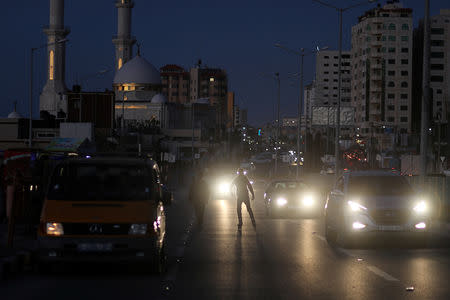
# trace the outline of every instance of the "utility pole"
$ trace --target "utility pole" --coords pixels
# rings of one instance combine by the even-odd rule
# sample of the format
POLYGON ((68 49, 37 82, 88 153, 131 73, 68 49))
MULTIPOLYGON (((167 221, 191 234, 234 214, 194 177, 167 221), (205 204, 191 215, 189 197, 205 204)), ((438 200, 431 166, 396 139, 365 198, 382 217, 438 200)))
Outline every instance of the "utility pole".
POLYGON ((29 90, 29 138, 28 145, 30 149, 32 146, 32 116, 33 96, 33 57, 34 51, 38 48, 31 48, 30 55, 30 71, 29 90))
MULTIPOLYGON (((297 140, 297 156, 296 177, 297 181, 299 178, 299 171, 301 159, 300 152, 301 147, 300 142, 301 133, 302 119, 303 104, 304 98, 303 86, 304 84, 303 80, 304 80, 303 76, 304 54, 304 48, 301 48, 301 53, 300 58, 301 56, 300 69, 300 95, 298 111, 298 122, 297 126, 298 130, 297 135, 298 133, 297 140)), ((306 133, 305 131, 304 145, 305 143, 304 156, 306 156, 306 133)), ((306 163, 306 158, 305 161, 306 163)))
POLYGON ((342 19, 343 9, 339 9, 339 43, 338 66, 338 100, 336 114, 336 119, 335 152, 335 175, 336 181, 339 177, 340 163, 340 147, 339 143, 340 137, 340 122, 341 100, 341 86, 342 72, 341 67, 342 61, 341 63, 342 55, 342 19))
POLYGON ((277 173, 278 156, 278 152, 280 133, 280 81, 279 74, 277 71, 275 74, 275 77, 277 81, 277 128, 276 132, 275 151, 275 163, 274 170, 275 176, 277 173))
POLYGON ((423 61, 423 72, 421 114, 421 128, 420 151, 420 181, 423 187, 425 180, 427 169, 427 154, 428 132, 428 120, 430 92, 430 71, 429 67, 430 51, 430 31, 429 8, 429 0, 425 0, 424 31, 424 38, 423 61))

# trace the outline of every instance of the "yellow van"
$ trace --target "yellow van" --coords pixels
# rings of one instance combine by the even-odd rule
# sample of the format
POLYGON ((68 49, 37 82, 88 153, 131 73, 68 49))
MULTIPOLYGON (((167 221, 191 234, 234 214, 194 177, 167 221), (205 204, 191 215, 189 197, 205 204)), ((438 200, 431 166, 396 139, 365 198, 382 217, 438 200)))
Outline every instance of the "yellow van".
POLYGON ((110 260, 114 262, 127 261, 134 261, 150 263, 155 271, 162 272, 166 263, 165 244, 166 222, 165 207, 171 204, 172 196, 160 182, 158 165, 154 161, 135 158, 87 157, 67 160, 56 166, 50 179, 40 219, 38 234, 38 258, 39 266, 46 267, 55 262, 62 261, 93 261, 110 260))

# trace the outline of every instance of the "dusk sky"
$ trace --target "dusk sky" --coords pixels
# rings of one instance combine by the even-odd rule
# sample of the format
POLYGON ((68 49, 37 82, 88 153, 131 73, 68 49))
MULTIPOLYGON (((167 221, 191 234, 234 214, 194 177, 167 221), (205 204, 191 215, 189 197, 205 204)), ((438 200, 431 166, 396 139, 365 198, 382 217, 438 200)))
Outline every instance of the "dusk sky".
MULTIPOLYGON (((248 109, 249 124, 258 125, 272 120, 275 95, 275 81, 269 75, 278 71, 281 75, 281 116, 296 116, 297 110, 299 80, 291 75, 298 72, 298 58, 272 46, 277 42, 291 48, 312 48, 327 46, 333 50, 338 48, 338 12, 310 0, 206 1, 202 0, 168 1, 135 0, 132 23, 132 33, 141 45, 141 54, 157 68, 167 64, 177 64, 187 69, 191 67, 200 59, 206 66, 223 68, 228 72, 229 91, 235 91, 238 105, 248 109)), ((116 11, 113 0, 65 0, 65 25, 71 28, 66 54, 66 84, 69 89, 78 81, 86 91, 101 91, 112 88, 114 49, 111 39, 117 30, 116 11), (108 69, 109 73, 97 74, 108 69)), ((2 60, 1 77, 3 88, 0 110, 0 117, 6 117, 13 109, 13 102, 17 100, 19 114, 28 118, 29 56, 30 48, 47 43, 41 28, 48 24, 49 0, 16 0, 7 2, 1 11, 0 24, 2 28, 3 44, 0 51, 2 60)), ((38 117, 39 95, 46 80, 46 50, 42 49, 35 53, 33 102, 34 117, 38 117)), ((343 49, 350 49, 350 32, 359 15, 377 4, 367 4, 344 13, 343 32, 343 49)), ((423 17, 424 0, 405 1, 402 6, 413 9, 414 25, 423 17)), ((309 56, 305 61, 305 84, 310 83, 314 76, 314 56, 309 56)), ((431 15, 438 14, 440 8, 450 8, 449 0, 433 0, 431 4, 431 15)), ((329 3, 345 7, 361 1, 343 0, 322 0, 329 3)))

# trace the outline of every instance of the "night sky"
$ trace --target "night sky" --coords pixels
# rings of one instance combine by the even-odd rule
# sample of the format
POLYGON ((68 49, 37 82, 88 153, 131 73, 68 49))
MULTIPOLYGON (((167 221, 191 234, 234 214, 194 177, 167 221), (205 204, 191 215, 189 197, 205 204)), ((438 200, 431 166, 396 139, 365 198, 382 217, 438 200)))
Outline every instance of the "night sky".
MULTIPOLYGON (((274 47, 274 43, 281 43, 291 48, 313 49, 317 46, 329 46, 330 51, 338 48, 338 13, 334 10, 309 0, 273 0, 225 1, 181 0, 169 1, 135 0, 135 6, 133 10, 132 33, 142 45, 141 54, 157 68, 167 64, 177 64, 189 69, 200 59, 209 67, 218 67, 226 70, 229 77, 229 90, 236 92, 236 100, 241 107, 248 108, 249 124, 258 125, 272 120, 276 92, 274 79, 269 75, 278 71, 281 75, 281 116, 296 116, 297 110, 299 80, 292 75, 298 71, 298 58, 274 47)), ((69 89, 77 82, 88 91, 111 89, 114 72, 114 47, 111 40, 117 29, 116 10, 113 0, 65 0, 65 25, 71 28, 66 54, 66 84, 69 89)), ((1 66, 1 80, 3 89, 1 98, 0 117, 6 117, 13 109, 13 102, 17 101, 19 114, 28 118, 29 49, 46 43, 46 37, 42 32, 42 27, 48 24, 49 0, 15 0, 5 2, 1 10, 0 25, 2 29, 1 66)), ((46 80, 46 52, 43 48, 35 53, 34 94, 33 116, 38 117, 39 95, 46 80)), ((356 24, 358 15, 377 4, 369 4, 345 12, 343 27, 343 49, 350 49, 351 26, 356 24)), ((424 0, 404 0, 402 5, 413 9, 414 25, 423 15, 424 0)), ((305 61, 305 83, 310 83, 314 76, 314 56, 309 56, 305 61)), ((449 0, 431 0, 431 15, 438 14, 440 8, 450 8, 449 0)), ((348 6, 358 2, 350 0, 322 0, 335 5, 348 6)))

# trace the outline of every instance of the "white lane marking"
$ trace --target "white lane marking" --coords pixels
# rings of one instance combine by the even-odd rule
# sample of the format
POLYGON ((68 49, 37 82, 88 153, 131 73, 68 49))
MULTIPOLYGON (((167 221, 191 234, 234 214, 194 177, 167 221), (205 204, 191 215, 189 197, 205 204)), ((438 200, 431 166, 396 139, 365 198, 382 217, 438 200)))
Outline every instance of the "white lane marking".
POLYGON ((385 272, 378 268, 374 266, 369 266, 371 265, 367 266, 368 269, 375 274, 383 278, 388 281, 399 281, 398 279, 385 272))
MULTIPOLYGON (((367 267, 370 271, 379 276, 383 278, 388 281, 398 281, 400 280, 396 278, 378 268, 374 266, 368 265, 367 267)), ((348 256, 350 257, 354 257, 358 256, 354 254, 345 249, 339 247, 335 249, 343 254, 348 256)), ((316 234, 314 235, 319 239, 323 241, 326 241, 326 238, 320 235, 316 234)), ((360 258, 359 257, 358 262, 361 259, 362 262, 362 259, 360 258)))
MULTIPOLYGON (((352 253, 347 250, 340 247, 337 247, 336 250, 341 253, 347 256, 352 257, 356 257, 356 255, 352 253)), ((318 234, 314 234, 314 236, 315 236, 319 239, 325 242, 326 242, 326 238, 318 234)))

